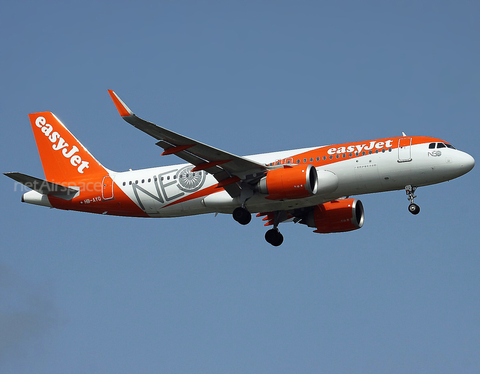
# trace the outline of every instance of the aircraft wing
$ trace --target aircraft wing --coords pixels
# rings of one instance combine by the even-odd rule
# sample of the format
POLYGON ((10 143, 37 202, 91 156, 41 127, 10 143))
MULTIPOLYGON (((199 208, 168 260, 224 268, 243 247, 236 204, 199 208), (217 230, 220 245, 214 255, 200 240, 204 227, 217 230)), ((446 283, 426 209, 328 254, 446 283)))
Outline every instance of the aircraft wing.
POLYGON ((249 182, 258 180, 267 170, 267 166, 221 150, 184 136, 137 117, 115 93, 113 90, 108 91, 116 107, 123 119, 132 125, 158 140, 157 145, 164 149, 163 155, 173 154, 196 166, 191 171, 197 171, 204 170, 214 176, 220 184, 232 197, 236 197, 240 195, 241 188, 238 182, 249 182))

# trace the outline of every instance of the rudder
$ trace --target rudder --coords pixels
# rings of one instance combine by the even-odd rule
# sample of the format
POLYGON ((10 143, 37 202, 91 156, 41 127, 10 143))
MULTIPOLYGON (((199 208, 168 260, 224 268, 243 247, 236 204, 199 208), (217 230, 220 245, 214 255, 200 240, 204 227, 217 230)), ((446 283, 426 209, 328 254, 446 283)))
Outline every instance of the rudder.
POLYGON ((46 180, 53 182, 62 183, 89 178, 95 175, 108 175, 107 171, 88 151, 74 136, 52 112, 41 112, 29 114, 30 120, 41 160, 45 175, 46 180))

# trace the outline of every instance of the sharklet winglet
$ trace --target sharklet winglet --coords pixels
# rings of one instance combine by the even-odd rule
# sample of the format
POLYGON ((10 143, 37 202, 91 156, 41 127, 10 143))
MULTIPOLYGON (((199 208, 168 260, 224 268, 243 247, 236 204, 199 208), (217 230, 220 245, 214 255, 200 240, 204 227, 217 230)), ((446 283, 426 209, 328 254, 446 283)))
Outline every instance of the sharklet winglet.
POLYGON ((109 89, 108 91, 119 113, 122 117, 128 117, 133 115, 133 113, 128 107, 118 96, 113 90, 109 89))

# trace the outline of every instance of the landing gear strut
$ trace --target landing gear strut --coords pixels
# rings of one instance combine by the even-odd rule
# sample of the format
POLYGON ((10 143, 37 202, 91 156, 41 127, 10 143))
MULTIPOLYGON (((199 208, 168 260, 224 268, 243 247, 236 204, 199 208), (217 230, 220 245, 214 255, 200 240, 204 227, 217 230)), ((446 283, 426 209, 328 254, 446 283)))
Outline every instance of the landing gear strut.
POLYGON ((233 212, 233 216, 234 220, 243 225, 247 225, 251 220, 251 214, 246 208, 242 207, 237 207, 233 212))
POLYGON ((420 208, 416 203, 415 205, 414 200, 417 196, 414 195, 414 194, 416 190, 418 188, 410 185, 407 185, 405 188, 406 193, 410 202, 410 204, 408 207, 409 212, 415 215, 416 215, 420 212, 420 208))

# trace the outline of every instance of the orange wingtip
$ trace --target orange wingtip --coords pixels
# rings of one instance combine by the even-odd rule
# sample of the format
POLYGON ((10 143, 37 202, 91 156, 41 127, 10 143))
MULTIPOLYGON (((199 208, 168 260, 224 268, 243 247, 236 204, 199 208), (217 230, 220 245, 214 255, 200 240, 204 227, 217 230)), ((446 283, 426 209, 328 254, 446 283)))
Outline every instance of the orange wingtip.
POLYGON ((108 91, 119 113, 122 117, 130 116, 134 114, 133 113, 126 105, 116 94, 113 90, 109 89, 108 91))

